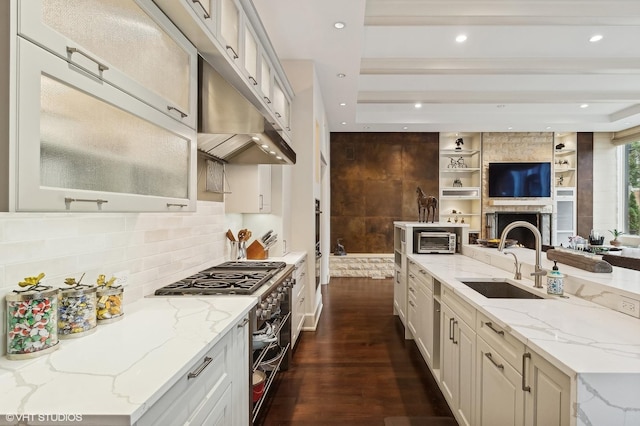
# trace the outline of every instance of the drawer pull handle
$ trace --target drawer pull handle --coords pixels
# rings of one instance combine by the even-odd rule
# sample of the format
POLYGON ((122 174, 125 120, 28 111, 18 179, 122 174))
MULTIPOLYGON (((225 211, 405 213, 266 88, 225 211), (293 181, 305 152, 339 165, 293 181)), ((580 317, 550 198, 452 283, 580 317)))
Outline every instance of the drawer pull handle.
POLYGON ((71 56, 75 53, 77 53, 83 56, 98 65, 99 72, 100 71, 104 71, 109 69, 109 67, 103 64, 93 57, 89 55, 80 49, 67 46, 66 51, 67 49, 67 53, 71 56))
POLYGON ((202 9, 204 18, 206 19, 210 19, 211 17, 202 3, 198 0, 192 0, 193 3, 197 3, 202 9))
POLYGON ((258 83, 254 77, 250 76, 248 78, 252 84, 253 85, 255 86, 259 84, 258 83))
POLYGON ((198 377, 207 366, 212 362, 213 358, 209 357, 205 357, 203 362, 198 368, 195 372, 192 372, 188 373, 188 379, 190 379, 198 377))
POLYGON ((504 370, 504 365, 502 364, 498 364, 493 358, 491 353, 489 352, 488 351, 485 355, 497 369, 504 370))
POLYGON ((167 203, 167 207, 187 207, 187 204, 175 203, 167 203))
POLYGON ((522 356, 522 390, 524 391, 531 392, 531 387, 527 385, 526 384, 526 360, 527 358, 531 359, 531 354, 529 353, 524 353, 522 356))
POLYGON ((175 111, 182 117, 180 118, 185 118, 189 115, 187 114, 175 107, 171 106, 167 106, 167 110, 170 111, 174 110, 175 111))
POLYGON ((493 326, 492 322, 486 322, 485 325, 494 332, 499 335, 503 336, 505 335, 504 331, 495 329, 493 326))

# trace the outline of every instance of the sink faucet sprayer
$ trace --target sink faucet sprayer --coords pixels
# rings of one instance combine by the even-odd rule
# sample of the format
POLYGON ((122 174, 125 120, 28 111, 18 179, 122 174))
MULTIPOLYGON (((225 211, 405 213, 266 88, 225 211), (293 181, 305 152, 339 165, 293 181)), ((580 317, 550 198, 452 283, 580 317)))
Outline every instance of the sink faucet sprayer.
POLYGON ((508 251, 504 251, 504 254, 507 255, 511 254, 514 258, 515 268, 514 279, 517 280, 521 280, 522 276, 521 275, 521 265, 518 261, 516 254, 512 252, 508 251))
POLYGON ((535 271, 530 275, 534 276, 534 288, 542 288, 542 276, 546 275, 546 271, 541 268, 541 246, 542 238, 538 229, 531 223, 523 221, 517 221, 509 224, 503 230, 498 248, 498 251, 503 251, 505 246, 505 242, 509 232, 514 228, 523 227, 531 230, 534 235, 535 241, 536 258, 535 271))

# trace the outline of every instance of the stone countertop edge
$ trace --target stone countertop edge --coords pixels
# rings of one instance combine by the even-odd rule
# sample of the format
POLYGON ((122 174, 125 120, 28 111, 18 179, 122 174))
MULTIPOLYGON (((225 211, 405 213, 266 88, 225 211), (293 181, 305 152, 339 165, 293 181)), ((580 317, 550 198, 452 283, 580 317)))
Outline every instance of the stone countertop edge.
POLYGON ((144 298, 127 305, 123 319, 110 324, 98 325, 96 331, 88 335, 72 339, 60 340, 58 349, 51 353, 27 360, 10 360, 5 357, 0 358, 0 413, 31 414, 77 413, 89 416, 116 416, 133 424, 192 367, 193 362, 210 350, 234 325, 256 305, 258 298, 250 296, 212 296, 208 297, 154 297, 144 298))
MULTIPOLYGON (((422 266, 440 282, 469 304, 507 330, 517 339, 558 367, 566 374, 572 377, 581 374, 599 374, 640 373, 640 320, 572 295, 567 298, 551 297, 545 300, 507 299, 488 299, 463 284, 456 278, 492 277, 513 279, 512 273, 461 254, 447 255, 409 254, 408 257, 422 266)), ((520 283, 530 291, 537 291, 546 296, 546 289, 533 289, 533 281, 525 279, 520 283)))

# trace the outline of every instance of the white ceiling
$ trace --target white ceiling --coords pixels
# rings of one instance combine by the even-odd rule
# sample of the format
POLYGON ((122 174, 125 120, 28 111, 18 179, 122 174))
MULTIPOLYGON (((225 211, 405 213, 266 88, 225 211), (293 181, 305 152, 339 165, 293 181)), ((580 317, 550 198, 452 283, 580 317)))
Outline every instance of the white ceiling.
POLYGON ((617 131, 640 124, 640 0, 260 0, 252 0, 280 59, 311 59, 315 63, 331 131, 434 131, 445 132, 468 131, 617 131), (597 33, 604 37, 600 42, 592 43, 588 39, 597 33), (455 39, 458 34, 467 34, 467 42, 457 43, 455 39), (347 24, 341 31, 332 26, 337 20, 347 24), (419 110, 413 106, 416 102, 424 104, 419 110))

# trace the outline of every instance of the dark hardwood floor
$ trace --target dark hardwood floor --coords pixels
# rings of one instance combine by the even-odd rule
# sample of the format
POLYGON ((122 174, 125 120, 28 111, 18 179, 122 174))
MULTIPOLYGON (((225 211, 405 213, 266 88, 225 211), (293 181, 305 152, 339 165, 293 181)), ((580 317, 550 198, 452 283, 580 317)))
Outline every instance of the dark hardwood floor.
POLYGON ((453 416, 413 340, 405 340, 401 322, 392 312, 393 294, 393 281, 355 278, 332 278, 330 284, 322 287, 324 308, 316 332, 303 332, 294 353, 292 366, 278 377, 272 398, 258 423, 264 426, 384 425, 384 418, 396 416, 453 416))

